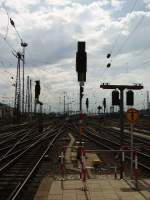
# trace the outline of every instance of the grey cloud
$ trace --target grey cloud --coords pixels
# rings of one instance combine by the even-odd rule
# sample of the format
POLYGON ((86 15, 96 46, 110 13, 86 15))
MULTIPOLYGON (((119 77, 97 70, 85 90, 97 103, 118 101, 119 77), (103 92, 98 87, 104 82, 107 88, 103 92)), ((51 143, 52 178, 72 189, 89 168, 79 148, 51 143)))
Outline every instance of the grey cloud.
MULTIPOLYGON (((22 36, 29 45, 27 48, 26 59, 26 74, 30 74, 34 79, 39 78, 44 86, 49 85, 49 87, 44 89, 47 94, 47 99, 51 99, 50 91, 52 92, 53 96, 52 104, 55 104, 59 92, 70 89, 68 91, 75 90, 78 94, 78 86, 75 68, 75 57, 77 41, 81 38, 87 40, 88 63, 87 80, 86 84, 87 88, 92 86, 93 90, 87 92, 89 96, 93 96, 92 91, 96 89, 97 98, 99 98, 99 82, 102 81, 131 83, 131 81, 140 78, 134 72, 138 63, 138 59, 142 60, 142 58, 148 55, 148 49, 143 55, 143 57, 136 57, 136 53, 145 48, 149 41, 149 16, 147 15, 140 27, 132 36, 125 45, 123 49, 113 61, 110 69, 106 68, 107 61, 106 55, 110 50, 121 30, 121 35, 115 50, 116 51, 127 37, 124 33, 125 31, 129 31, 129 35, 140 17, 140 13, 131 18, 126 15, 125 7, 114 16, 115 8, 105 7, 100 5, 96 6, 99 1, 95 1, 95 6, 91 0, 87 1, 78 1, 78 7, 76 2, 66 3, 67 7, 63 6, 53 6, 47 1, 44 3, 27 5, 26 8, 16 15, 13 13, 15 19, 22 36), (126 60, 128 61, 129 65, 128 73, 126 73, 126 60), (121 24, 123 20, 126 20, 126 28, 121 24), (50 71, 43 73, 39 70, 44 69, 50 71), (55 72, 52 68, 61 69, 55 72), (45 5, 49 5, 46 10, 45 5), (122 11, 122 15, 118 14, 122 11)), ((8 50, 4 45, 0 49, 0 56, 6 60, 8 54, 9 56, 8 50)), ((142 76, 142 69, 139 67, 136 72, 141 74, 140 80, 144 80, 145 84, 149 87, 148 79, 145 73, 142 76)), ((16 59, 11 56, 8 59, 8 63, 12 62, 14 69, 16 65, 16 59)), ((16 47, 16 43, 10 33, 9 38, 12 43, 12 45, 16 47)), ((5 84, 0 86, 0 88, 5 88, 5 92, 7 90, 5 84)), ((103 91, 100 94, 110 96, 103 91)), ((143 7, 139 7, 140 10, 143 7)), ((136 14, 134 11, 132 14, 136 14)))

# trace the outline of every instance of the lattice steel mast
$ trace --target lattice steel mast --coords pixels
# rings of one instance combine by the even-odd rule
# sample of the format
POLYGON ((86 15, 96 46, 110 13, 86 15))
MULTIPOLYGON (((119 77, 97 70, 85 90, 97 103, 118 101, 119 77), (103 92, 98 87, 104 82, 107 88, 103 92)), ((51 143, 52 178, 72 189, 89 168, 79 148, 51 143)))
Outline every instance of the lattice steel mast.
POLYGON ((20 62, 22 58, 22 54, 18 52, 17 53, 15 56, 17 57, 17 72, 16 77, 15 92, 15 102, 14 106, 17 118, 19 118, 21 109, 21 81, 20 66, 20 62))

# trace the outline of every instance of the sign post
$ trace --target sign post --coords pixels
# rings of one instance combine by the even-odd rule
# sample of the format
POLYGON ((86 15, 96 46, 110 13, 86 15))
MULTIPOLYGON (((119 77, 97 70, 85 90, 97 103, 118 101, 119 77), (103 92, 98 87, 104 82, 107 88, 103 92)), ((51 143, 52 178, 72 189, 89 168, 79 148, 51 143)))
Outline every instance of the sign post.
POLYGON ((131 172, 131 180, 133 177, 133 124, 130 124, 130 128, 131 134, 130 132, 131 136, 131 145, 130 143, 131 147, 131 154, 130 152, 131 156, 130 154, 131 164, 131 168, 130 166, 131 170, 130 168, 131 172))
POLYGON ((130 143, 131 147, 131 151, 130 155, 131 161, 131 179, 133 176, 133 133, 134 123, 137 122, 138 118, 139 120, 139 111, 133 108, 132 108, 128 109, 128 110, 126 114, 127 121, 129 122, 130 126, 131 141, 131 145, 130 143))

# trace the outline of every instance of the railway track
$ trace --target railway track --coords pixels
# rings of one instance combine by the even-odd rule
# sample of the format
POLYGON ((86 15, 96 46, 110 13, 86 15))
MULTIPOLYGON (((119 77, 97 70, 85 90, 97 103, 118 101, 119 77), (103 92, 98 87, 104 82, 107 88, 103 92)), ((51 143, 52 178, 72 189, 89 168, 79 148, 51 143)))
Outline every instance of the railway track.
MULTIPOLYGON (((147 135, 150 135, 150 127, 149 120, 145 119, 142 119, 134 125, 134 131, 147 135)), ((120 125, 120 124, 119 120, 111 120, 110 122, 112 125, 113 126, 119 127, 120 125)), ((131 128, 130 127, 130 126, 129 124, 125 122, 124 124, 124 128, 127 129, 131 128)))
MULTIPOLYGON (((119 149, 120 147, 120 132, 115 130, 104 128, 102 128, 101 132, 94 131, 93 129, 89 128, 87 128, 87 130, 88 136, 87 135, 84 137, 88 137, 88 139, 96 142, 108 149, 119 149)), ((139 146, 135 147, 138 151, 139 159, 139 165, 147 170, 150 170, 150 149, 148 148, 148 144, 150 144, 150 140, 148 143, 148 141, 143 139, 143 141, 141 138, 135 137, 134 142, 137 144, 139 144, 139 141, 142 148, 140 149, 139 150, 139 146)), ((126 135, 124 139, 124 142, 128 145, 130 146, 130 139, 129 135, 126 135)))
MULTIPOLYGON (((93 128, 89 127, 87 129, 86 127, 86 132, 84 136, 85 139, 91 141, 104 148, 104 149, 111 150, 119 150, 120 148, 120 132, 115 130, 115 134, 110 128, 110 130, 106 128, 101 128, 103 129, 99 132, 94 130, 93 128)), ((148 143, 149 145, 150 143, 144 140, 142 144, 142 150, 138 149, 139 161, 139 166, 146 170, 150 171, 150 152, 148 148, 147 147, 148 143), (144 143, 145 141, 146 145, 144 143)), ((130 140, 129 136, 126 136, 124 141, 125 141, 126 144, 130 145, 130 140)), ((79 132, 79 128, 76 124, 73 125, 77 132, 79 132)), ((139 138, 136 138, 139 143, 139 138)), ((128 159, 130 159, 130 158, 128 154, 128 159)), ((141 139, 140 142, 142 142, 141 139)))
POLYGON ((0 137, 2 133, 6 133, 16 130, 14 131, 20 130, 26 127, 30 127, 28 126, 32 125, 27 122, 23 122, 25 123, 16 124, 12 124, 2 125, 1 123, 0 130, 0 137))
POLYGON ((63 125, 61 126, 59 125, 54 128, 49 128, 51 127, 46 128, 41 134, 37 132, 34 128, 32 129, 28 132, 22 132, 20 135, 22 136, 12 144, 9 143, 14 140, 13 139, 12 137, 8 142, 7 140, 7 147, 3 153, 3 155, 1 150, 0 165, 0 199, 3 200, 7 200, 24 199, 21 194, 23 193, 26 187, 28 182, 33 178, 36 173, 36 171, 41 163, 44 157, 48 151, 52 150, 54 144, 60 135, 64 132, 63 125))
MULTIPOLYGON (((79 127, 73 123, 73 125, 65 124, 61 125, 59 124, 54 127, 50 126, 44 129, 42 133, 38 132, 34 126, 27 129, 18 130, 12 135, 9 133, 5 133, 0 136, 0 200, 28 200, 33 199, 28 196, 28 190, 27 186, 31 183, 38 173, 38 171, 40 168, 41 164, 48 152, 54 152, 52 151, 55 147, 55 143, 58 139, 68 128, 76 131, 77 132, 79 131, 79 127)), ((108 150, 116 149, 118 150, 120 146, 120 138, 119 131, 106 130, 105 128, 99 132, 96 131, 90 127, 87 127, 85 137, 86 139, 104 147, 104 149, 110 149, 108 150)), ((146 158, 148 161, 147 154, 144 155, 141 150, 139 160, 140 161, 139 165, 148 170, 150 170, 147 163, 146 158)), ((126 142, 130 142, 129 138, 126 135, 126 142)))

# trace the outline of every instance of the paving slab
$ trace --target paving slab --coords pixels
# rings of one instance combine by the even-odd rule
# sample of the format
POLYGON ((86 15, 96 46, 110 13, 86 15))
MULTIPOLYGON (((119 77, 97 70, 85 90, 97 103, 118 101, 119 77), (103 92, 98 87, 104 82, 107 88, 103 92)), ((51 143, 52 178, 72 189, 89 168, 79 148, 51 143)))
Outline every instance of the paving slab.
MULTIPOLYGON (((138 181, 138 184, 139 192, 145 199, 150 200, 150 179, 142 179, 138 181)), ((133 187, 134 187, 134 181, 129 180, 127 181, 130 186, 133 187)), ((139 197, 136 198, 139 199, 139 197)))
POLYGON ((68 135, 70 138, 70 142, 68 146, 69 148, 66 149, 65 158, 65 160, 67 163, 71 163, 72 151, 71 147, 72 147, 75 141, 74 136, 73 138, 72 134, 69 133, 68 135))
POLYGON ((34 198, 34 200, 47 200, 48 199, 48 195, 51 187, 51 184, 53 180, 51 177, 47 176, 44 178, 43 179, 40 185, 36 194, 34 198))
MULTIPOLYGON (((66 178, 71 175, 70 174, 66 174, 65 176, 66 180, 62 181, 60 179, 54 180, 50 187, 50 180, 49 182, 50 177, 45 177, 47 178, 43 180, 41 187, 37 193, 34 199, 35 200, 146 200, 150 200, 150 180, 144 179, 146 180, 140 180, 140 186, 141 190, 139 191, 134 190, 129 183, 124 180, 115 179, 117 180, 115 180, 113 175, 96 175, 95 174, 94 179, 88 179, 85 185, 81 180, 77 180, 76 175, 72 175, 73 179, 71 180, 66 178)), ((67 148, 66 152, 65 157, 67 163, 67 167, 65 168, 72 169, 73 169, 72 160, 72 153, 71 149, 72 148, 67 148)), ((94 154, 87 154, 87 165, 91 167, 92 167, 92 163, 93 159, 97 159, 94 154)), ((70 133, 69 136, 71 140, 70 139, 69 147, 73 145, 75 141, 72 135, 70 133)), ((92 175, 88 175, 91 176, 92 178, 92 175)))
POLYGON ((64 181, 63 187, 64 188, 60 187, 60 181, 54 181, 52 185, 51 189, 49 193, 48 200, 53 200, 54 198, 58 200, 108 200, 145 200, 145 199, 141 194, 140 192, 134 190, 123 180, 114 180, 113 176, 107 176, 106 174, 104 179, 97 179, 95 180, 91 179, 87 180, 86 185, 87 190, 85 191, 83 190, 84 186, 83 182, 80 180, 68 180, 64 181), (55 194, 57 190, 59 195, 54 194, 57 196, 53 196, 54 191, 52 191, 58 184, 60 188, 55 191, 55 194))

